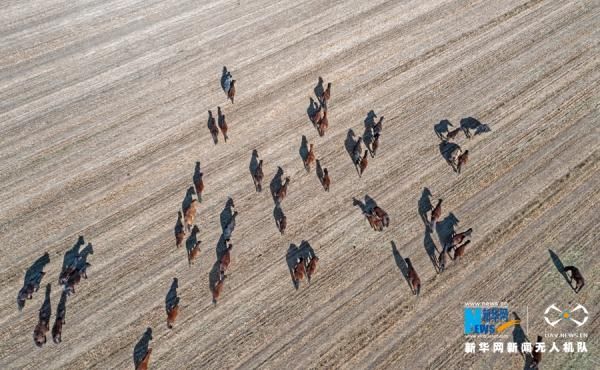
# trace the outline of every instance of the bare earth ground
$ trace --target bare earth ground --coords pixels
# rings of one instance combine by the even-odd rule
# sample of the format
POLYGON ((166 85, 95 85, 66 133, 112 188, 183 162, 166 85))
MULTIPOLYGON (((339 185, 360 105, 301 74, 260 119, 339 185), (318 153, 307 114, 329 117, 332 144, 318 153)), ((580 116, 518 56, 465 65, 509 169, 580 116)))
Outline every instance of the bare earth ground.
POLYGON ((151 368, 402 368, 521 369, 524 363, 519 354, 465 354, 462 310, 465 302, 504 301, 522 317, 529 312, 527 335, 531 339, 549 329, 541 316, 552 302, 563 308, 580 303, 589 308, 587 354, 545 354, 542 369, 598 369, 600 282, 598 238, 600 187, 599 103, 600 99, 600 1, 587 1, 357 1, 233 1, 47 0, 4 0, 0 13, 0 326, 0 368, 133 368, 133 349, 147 327, 153 328, 151 368), (94 246, 88 276, 68 300, 62 343, 35 347, 32 335, 47 283, 52 283, 51 303, 54 317, 61 290, 57 282, 64 254, 81 235, 94 246), (465 259, 438 276, 423 246, 432 241, 441 249, 437 234, 427 234, 417 209, 424 187, 445 200, 443 218, 451 212, 460 220, 457 229, 475 228, 465 259), (175 249, 173 227, 197 160, 202 164, 206 189, 198 214, 202 250, 199 262, 189 268, 184 248, 175 249), (467 168, 457 176, 443 159, 432 127, 444 118, 456 124, 469 115, 490 126, 493 131, 457 142, 471 153, 467 168), (221 229, 218 218, 230 194, 239 210, 230 275, 218 306, 211 304, 209 277, 221 229), (361 135, 369 110, 386 117, 379 153, 360 180, 343 145, 349 128, 361 135), (280 165, 293 180, 283 205, 289 227, 284 237, 276 231, 270 192, 255 193, 248 167, 253 148, 265 159, 265 188, 280 165), (309 240, 322 262, 312 283, 294 291, 285 258, 289 244, 309 240), (328 134, 320 139, 305 114, 318 75, 333 83, 328 134), (47 251, 51 256, 41 288, 19 313, 15 301, 27 268, 47 251), (301 135, 306 135, 334 179, 330 194, 322 190, 314 172, 305 173, 299 154, 301 135), (351 198, 367 194, 391 214, 391 227, 380 234, 372 231, 351 198), (206 124, 207 110, 222 105, 230 126, 230 142, 213 145, 206 124), (565 263, 580 267, 588 284, 578 296, 570 289, 550 259, 549 248, 565 263), (424 285, 419 299, 412 295, 397 265, 391 241, 403 257, 411 257, 424 285), (164 303, 173 276, 180 279, 181 314, 173 330, 166 329, 164 303), (238 82, 235 106, 228 103, 218 81, 226 64, 238 82))

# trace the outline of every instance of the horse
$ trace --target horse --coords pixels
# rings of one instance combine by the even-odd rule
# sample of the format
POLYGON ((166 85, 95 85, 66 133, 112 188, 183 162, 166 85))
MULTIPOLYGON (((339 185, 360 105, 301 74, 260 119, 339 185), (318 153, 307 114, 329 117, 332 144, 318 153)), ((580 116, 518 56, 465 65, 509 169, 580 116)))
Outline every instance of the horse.
POLYGON ((234 246, 230 243, 229 243, 227 248, 220 260, 219 269, 220 274, 225 274, 225 273, 229 267, 231 260, 231 251, 233 247, 234 246))
POLYGON ((319 119, 318 124, 318 133, 320 137, 323 137, 328 128, 328 122, 327 111, 326 109, 323 113, 323 117, 319 119))
POLYGON ((224 140, 226 143, 228 138, 227 134, 228 128, 225 118, 225 116, 222 112, 220 106, 218 106, 218 126, 223 134, 224 138, 224 140))
POLYGON ((283 212, 282 210, 278 216, 278 219, 276 219, 276 225, 282 236, 283 235, 284 235, 286 227, 287 227, 287 218, 283 212))
POLYGON ((442 199, 438 199, 437 205, 434 208, 431 213, 430 228, 432 230, 434 229, 436 222, 440 219, 442 210, 441 205, 442 207, 442 199))
POLYGON ((189 245, 187 247, 188 262, 189 266, 193 265, 195 260, 200 254, 200 247, 201 241, 197 239, 197 235, 199 231, 199 227, 195 224, 191 231, 191 234, 188 240, 189 245))
POLYGON ((181 211, 178 211, 178 219, 175 227, 174 234, 175 232, 176 246, 177 248, 181 247, 182 244, 185 237, 185 232, 183 224, 183 215, 181 211))
POLYGON ((460 175, 461 169, 462 167, 467 164, 469 152, 470 151, 466 150, 464 152, 457 157, 457 160, 456 170, 460 175))
POLYGON ((363 212, 363 213, 367 219, 371 227, 376 231, 383 231, 383 221, 378 217, 375 214, 367 212, 363 212))
POLYGON ((185 226, 186 224, 188 230, 190 230, 194 222, 197 210, 197 206, 198 202, 196 199, 193 199, 190 204, 186 210, 184 210, 184 214, 185 226))
POLYGON ((447 132, 446 136, 446 140, 451 140, 455 139, 462 130, 460 127, 453 130, 447 132))
POLYGON ((577 283, 574 289, 575 293, 578 293, 582 289, 585 284, 584 278, 579 269, 574 266, 567 266, 563 268, 564 273, 570 272, 571 273, 571 277, 569 281, 569 283, 572 287, 572 282, 573 280, 577 283))
POLYGON ((323 172, 322 184, 325 191, 329 191, 330 187, 331 181, 327 168, 325 168, 324 167, 323 172))
POLYGON ((198 171, 198 175, 193 178, 194 187, 199 201, 202 201, 202 194, 204 190, 203 173, 198 171))
POLYGON ((236 80, 231 80, 230 87, 227 93, 228 99, 230 99, 233 105, 236 90, 235 89, 235 84, 236 80))
POLYGON ((308 283, 310 284, 311 278, 314 274, 316 271, 319 259, 316 255, 312 255, 312 256, 309 260, 308 265, 306 268, 306 274, 308 283))
POLYGON ((458 245, 463 242, 466 238, 471 236, 473 230, 474 229, 470 228, 469 229, 463 232, 459 233, 453 233, 450 240, 450 248, 454 247, 458 245))
POLYGON ((376 205, 373 209, 373 213, 381 220, 382 224, 384 227, 388 227, 389 225, 389 216, 381 207, 377 206, 376 205))
POLYGON ((307 155, 304 161, 304 166, 307 172, 310 171, 310 168, 312 164, 314 164, 316 157, 315 153, 314 152, 314 144, 311 143, 309 146, 309 150, 307 155))
POLYGON ((321 104, 322 104, 326 105, 327 103, 330 99, 331 95, 331 83, 330 81, 327 85, 327 87, 324 91, 322 95, 320 97, 321 104))
POLYGON ((305 274, 306 276, 306 270, 305 261, 304 257, 299 257, 296 262, 295 266, 293 267, 292 274, 292 278, 296 291, 299 287, 299 284, 302 279, 303 281, 305 274))
POLYGON ((263 168, 263 160, 261 159, 258 164, 253 174, 253 179, 257 193, 262 191, 262 182, 264 177, 263 168))
POLYGON ((470 242, 470 240, 465 241, 465 242, 454 249, 454 254, 453 259, 456 260, 460 260, 463 256, 465 252, 466 247, 470 242))
POLYGON ((420 279, 410 260, 410 258, 405 258, 408 268, 408 279, 411 287, 411 291, 412 291, 414 295, 419 296, 421 283, 420 284, 420 279))
POLYGON ((281 203, 285 198, 287 195, 287 191, 290 180, 290 177, 286 177, 283 184, 282 184, 280 188, 277 192, 275 197, 277 202, 277 203, 281 203))
POLYGON ((137 365, 136 370, 147 370, 150 358, 152 352, 152 348, 149 348, 146 352, 141 362, 137 365))
POLYGON ((235 211, 234 212, 229 222, 225 227, 223 232, 224 240, 229 241, 233 232, 235 228, 235 220, 239 212, 235 211))
POLYGON ((62 333, 62 327, 65 322, 66 309, 66 305, 67 293, 63 291, 58 305, 57 310, 55 321, 52 330, 52 335, 54 343, 59 343, 62 341, 61 337, 62 333))
POLYGON ((180 299, 179 297, 175 297, 175 298, 172 303, 168 306, 166 310, 167 314, 167 328, 172 329, 178 315, 179 310, 179 306, 178 306, 180 299))
POLYGON ((360 178, 366 169, 368 164, 368 157, 367 159, 368 154, 368 150, 365 150, 364 155, 360 161, 359 166, 359 177, 360 175, 360 178))
POLYGON ((353 149, 352 154, 355 165, 357 166, 359 165, 361 160, 362 146, 362 142, 363 138, 361 137, 359 137, 353 149))
MULTIPOLYGON (((531 356, 532 354, 532 361, 530 367, 530 368, 537 369, 539 368, 539 364, 541 363, 542 359, 542 352, 537 346, 533 345, 532 351, 531 356)), ((542 343, 543 337, 538 335, 537 338, 537 343, 542 343)))
POLYGON ((374 135, 374 139, 372 143, 371 144, 370 153, 371 151, 371 157, 374 158, 376 154, 379 144, 380 133, 377 133, 374 135))
POLYGON ((224 281, 226 277, 226 275, 222 274, 220 274, 219 279, 215 284, 212 290, 213 301, 211 302, 216 305, 219 298, 222 292, 223 287, 224 285, 224 281))
POLYGON ((379 120, 373 127, 374 136, 375 135, 380 134, 382 131, 382 126, 384 118, 384 116, 381 116, 379 120))
POLYGON ((208 127, 214 142, 216 145, 218 142, 218 138, 219 130, 216 123, 211 110, 208 110, 208 116, 209 114, 208 123, 208 127))

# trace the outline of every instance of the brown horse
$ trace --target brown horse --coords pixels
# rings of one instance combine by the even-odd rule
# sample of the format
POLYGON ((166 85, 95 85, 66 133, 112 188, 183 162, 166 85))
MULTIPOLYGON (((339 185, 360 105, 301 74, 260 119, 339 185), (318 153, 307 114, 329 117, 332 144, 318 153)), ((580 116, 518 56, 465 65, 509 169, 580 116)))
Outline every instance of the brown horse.
POLYGON ((363 213, 367 219, 371 227, 376 231, 383 231, 383 221, 373 213, 363 212, 363 213))
POLYGON ((381 116, 379 120, 373 127, 373 131, 375 135, 380 134, 382 131, 382 126, 384 118, 384 116, 381 116))
POLYGON ((229 99, 231 100, 232 104, 234 103, 234 99, 236 91, 235 88, 235 84, 236 80, 231 80, 230 87, 227 94, 229 99))
POLYGON ((303 280, 305 275, 306 275, 306 269, 304 257, 299 257, 296 262, 296 264, 293 268, 292 273, 292 277, 295 288, 298 289, 299 287, 300 281, 303 280))
POLYGON ((381 220, 382 224, 384 227, 388 227, 389 225, 389 220, 390 222, 389 216, 381 207, 377 206, 376 205, 373 209, 373 213, 381 220))
POLYGON ((261 159, 258 164, 253 174, 253 179, 257 193, 262 191, 262 182, 264 177, 263 166, 263 160, 261 159))
POLYGON ((230 242, 228 246, 220 261, 219 270, 220 274, 225 274, 225 273, 229 267, 231 260, 231 251, 233 247, 233 246, 230 242))
POLYGON ((446 136, 446 140, 451 140, 455 139, 462 130, 460 127, 453 130, 447 132, 446 136))
POLYGON ((215 284, 212 290, 213 302, 213 304, 217 304, 217 302, 222 292, 226 275, 222 274, 220 274, 219 279, 215 284))
POLYGON ((318 107, 310 118, 310 119, 313 124, 313 125, 318 126, 320 123, 322 116, 322 105, 317 105, 318 107))
POLYGON ((322 184, 325 191, 329 191, 330 187, 331 181, 327 168, 325 168, 324 167, 323 172, 322 184))
POLYGON ((277 203, 281 203, 285 198, 287 195, 287 190, 289 185, 290 179, 290 177, 286 177, 283 184, 282 184, 280 188, 277 192, 275 197, 277 202, 277 203))
POLYGON ((225 116, 222 112, 220 106, 218 106, 218 126, 223 134, 224 137, 224 141, 227 142, 228 136, 227 137, 228 126, 225 119, 225 116))
POLYGON ((371 153, 371 157, 374 158, 378 149, 379 145, 380 133, 376 133, 374 136, 374 139, 372 143, 371 142, 371 147, 370 151, 371 153))
POLYGON ((368 157, 367 159, 368 154, 368 150, 365 150, 364 155, 360 161, 359 166, 359 176, 361 177, 368 165, 368 157))
POLYGON ((411 291, 416 295, 419 296, 421 283, 419 277, 410 260, 410 258, 405 258, 408 268, 408 279, 411 287, 411 291))
POLYGON ((309 150, 307 155, 304 161, 304 166, 307 172, 310 171, 310 167, 315 163, 316 157, 314 150, 314 144, 311 143, 309 146, 309 150))
POLYGON ((464 241, 467 238, 471 236, 473 230, 474 229, 470 228, 469 229, 463 232, 459 233, 453 233, 450 242, 450 248, 454 247, 458 245, 464 241))
POLYGON ((39 316, 38 322, 34 330, 33 334, 34 342, 38 347, 42 347, 46 342, 46 334, 49 330, 49 322, 51 318, 51 308, 50 299, 51 285, 47 283, 46 290, 45 299, 39 311, 39 316))
POLYGON ((318 121, 318 133, 320 137, 323 137, 325 134, 328 128, 328 120, 327 111, 326 109, 323 113, 323 117, 318 121))
POLYGON ((466 149, 463 153, 458 156, 457 161, 456 170, 460 175, 461 169, 462 167, 467 164, 468 160, 469 151, 467 150, 466 149))
POLYGON ((59 343, 63 340, 61 339, 62 331, 62 327, 65 322, 67 292, 63 291, 58 305, 57 310, 55 321, 52 330, 52 335, 54 343, 59 343))
POLYGON ((287 218, 283 212, 280 212, 278 219, 276 221, 276 225, 281 234, 284 235, 286 227, 287 227, 287 218))
POLYGON ((71 273, 64 286, 64 290, 69 294, 71 293, 75 294, 75 286, 79 284, 81 280, 81 276, 82 278, 87 279, 86 268, 92 265, 86 261, 82 266, 79 266, 71 273))
POLYGON ((315 255, 313 255, 309 260, 308 265, 306 269, 306 274, 308 283, 310 284, 311 278, 316 272, 316 271, 318 264, 319 258, 315 255))
POLYGON ((209 114, 208 123, 208 127, 214 142, 216 145, 218 142, 218 138, 219 130, 211 111, 212 110, 208 110, 208 116, 209 114))
POLYGON ((198 199, 198 201, 202 201, 202 194, 204 190, 203 173, 199 171, 197 178, 193 178, 194 186, 198 199))
POLYGON ((198 201, 195 199, 193 199, 190 204, 188 208, 184 211, 184 216, 185 224, 188 230, 190 230, 194 222, 196 215, 197 211, 197 207, 198 201))
POLYGON ((463 257, 465 252, 466 246, 470 244, 470 240, 468 240, 454 249, 454 255, 453 259, 456 260, 458 259, 459 260, 463 257))
POLYGON ((437 221, 439 220, 441 216, 442 210, 441 205, 442 207, 442 199, 438 199, 437 205, 434 208, 431 213, 430 228, 431 229, 433 230, 437 221))
POLYGON ((183 222, 183 215, 181 211, 178 211, 178 218, 174 232, 175 233, 176 243, 176 248, 180 247, 183 243, 185 236, 185 232, 183 222))
POLYGON ((143 358, 141 362, 137 365, 136 370, 147 370, 148 368, 149 363, 151 354, 152 352, 152 348, 149 348, 143 358))
POLYGON ((175 299, 169 305, 166 310, 167 316, 167 327, 170 329, 174 328, 173 327, 179 312, 179 303, 180 299, 179 297, 175 297, 175 299))
POLYGON ((580 271, 577 267, 573 266, 566 266, 563 270, 566 276, 567 271, 571 273, 571 278, 570 276, 569 284, 572 284, 573 279, 576 283, 574 290, 577 294, 582 289, 585 284, 584 278, 580 271))
MULTIPOLYGON (((533 344, 532 353, 532 361, 530 367, 531 368, 538 369, 540 362, 541 364, 542 358, 542 353, 541 348, 539 348, 532 343, 533 344)), ((538 335, 537 338, 537 343, 542 343, 543 337, 538 335)))
POLYGON ((331 82, 327 84, 327 87, 324 91, 320 98, 321 103, 325 105, 326 105, 329 100, 330 100, 331 94, 331 82))
POLYGON ((196 241, 195 242, 193 246, 188 246, 189 249, 187 250, 188 258, 188 262, 189 266, 193 265, 195 260, 200 254, 200 247, 201 241, 197 239, 197 235, 199 231, 199 228, 195 225, 194 225, 191 231, 190 239, 191 237, 193 242, 194 239, 196 241))

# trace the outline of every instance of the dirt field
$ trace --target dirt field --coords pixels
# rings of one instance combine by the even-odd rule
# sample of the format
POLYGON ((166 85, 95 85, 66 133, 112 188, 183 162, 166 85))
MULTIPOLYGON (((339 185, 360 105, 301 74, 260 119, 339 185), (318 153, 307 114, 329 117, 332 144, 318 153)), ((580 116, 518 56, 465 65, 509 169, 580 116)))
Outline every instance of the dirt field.
POLYGON ((531 341, 549 330, 542 312, 553 303, 562 308, 583 304, 591 315, 580 331, 588 333, 586 354, 545 353, 542 369, 598 369, 600 282, 598 238, 600 187, 600 1, 587 1, 421 1, 258 1, 6 0, 0 6, 0 313, 0 368, 132 369, 135 346, 149 326, 153 329, 151 368, 254 368, 523 369, 524 361, 520 354, 464 353, 463 308, 466 302, 504 301, 528 323, 522 327, 531 341), (51 283, 52 325, 62 289, 58 282, 63 260, 80 235, 93 246, 88 274, 67 301, 62 343, 36 347, 32 338, 47 283, 51 283), (443 197, 442 228, 459 219, 456 230, 475 229, 463 260, 438 275, 428 255, 433 244, 441 250, 440 232, 428 233, 419 214, 425 187, 431 191, 431 202, 443 197), (196 265, 188 266, 185 247, 176 250, 173 229, 187 189, 191 186, 196 160, 201 162, 206 188, 197 214, 202 250, 196 265), (221 232, 220 216, 228 196, 233 197, 238 215, 231 267, 220 302, 213 306, 208 282, 221 232), (474 117, 492 130, 467 140, 461 132, 455 142, 470 152, 468 165, 457 175, 442 157, 434 126, 446 118, 457 128, 463 118, 474 117), (379 150, 360 179, 345 147, 349 129, 362 136, 368 111, 385 116, 379 150), (307 239, 321 260, 310 287, 304 280, 295 291, 286 262, 288 247, 307 239), (319 76, 333 83, 327 135, 319 137, 306 112, 319 76), (273 216, 274 203, 267 189, 279 165, 291 179, 288 196, 281 204, 289 222, 285 235, 279 235, 273 216), (47 251, 50 257, 40 289, 20 312, 15 301, 27 269, 47 251), (314 170, 305 172, 299 152, 304 134, 333 179, 330 193, 323 192, 314 170), (382 232, 372 231, 353 198, 371 197, 390 214, 391 226, 382 232), (207 125, 207 111, 222 107, 229 123, 229 142, 213 145, 207 125), (166 327, 165 298, 174 277, 179 278, 180 315, 172 331, 166 327), (560 263, 579 266, 587 281, 582 293, 574 294, 555 266, 560 263), (405 257, 410 257, 423 282, 420 297, 413 296, 400 268, 405 257), (265 191, 255 193, 249 167, 254 148, 264 160, 265 191), (219 82, 224 65, 238 82, 235 104, 228 102, 219 82))

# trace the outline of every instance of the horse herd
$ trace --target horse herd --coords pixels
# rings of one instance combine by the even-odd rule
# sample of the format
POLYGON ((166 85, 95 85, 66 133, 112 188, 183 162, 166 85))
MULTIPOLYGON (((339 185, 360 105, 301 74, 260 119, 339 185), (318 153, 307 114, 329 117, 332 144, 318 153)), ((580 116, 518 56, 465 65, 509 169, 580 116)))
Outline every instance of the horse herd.
MULTIPOLYGON (((189 267, 193 266, 201 251, 200 229, 196 223, 196 218, 204 190, 204 175, 200 167, 200 162, 196 162, 196 167, 182 207, 178 212, 174 232, 176 249, 185 245, 189 267)), ((84 244, 81 236, 69 259, 65 255, 65 261, 58 282, 64 287, 58 307, 52 334, 54 342, 61 343, 62 327, 65 323, 66 303, 68 295, 75 293, 75 288, 83 278, 87 279, 86 269, 91 265, 87 262, 87 255, 92 253, 91 244, 80 253, 78 247, 84 244)), ((232 240, 238 215, 232 198, 228 198, 222 216, 222 232, 217 251, 217 259, 213 267, 210 286, 213 304, 217 304, 223 292, 224 285, 231 262, 232 240)), ((440 151, 455 172, 460 173, 468 161, 470 151, 464 150, 454 141, 462 131, 467 139, 472 137, 471 130, 475 130, 475 134, 489 131, 489 127, 472 118, 461 120, 461 126, 450 130, 451 122, 444 120, 433 128, 441 140, 440 151)), ((359 177, 365 173, 370 157, 375 159, 382 135, 384 116, 375 122, 376 115, 372 111, 366 124, 365 134, 347 148, 359 177)), ((307 241, 302 241, 300 247, 288 251, 288 267, 294 287, 298 289, 305 277, 309 284, 317 270, 319 259, 307 241)), ((320 76, 315 91, 316 99, 310 98, 308 117, 321 138, 325 136, 329 126, 328 108, 332 94, 330 81, 324 89, 323 80, 320 76)), ((473 228, 457 233, 453 228, 444 241, 442 250, 435 260, 438 273, 444 272, 449 258, 458 262, 465 254, 473 228)), ((287 195, 291 179, 279 166, 276 178, 270 189, 275 206, 274 216, 277 229, 283 236, 287 226, 287 218, 281 206, 287 195)), ((354 198, 354 204, 360 207, 364 216, 373 230, 380 232, 390 226, 389 214, 372 199, 366 196, 364 203, 354 198)), ((303 136, 303 145, 307 149, 302 157, 304 167, 308 173, 314 167, 323 189, 329 192, 331 185, 329 170, 323 166, 315 151, 315 143, 309 143, 303 136)), ((38 323, 34 330, 34 341, 39 347, 45 343, 50 321, 50 283, 46 288, 46 299, 40 311, 38 323)), ((172 329, 179 314, 178 279, 174 278, 165 303, 167 328, 172 329)), ((215 145, 219 140, 219 130, 226 143, 228 139, 228 126, 222 109, 218 105, 216 121, 209 109, 208 127, 215 145)), ((26 277, 26 282, 16 298, 20 309, 39 287, 44 272, 40 270, 35 277, 26 277)), ((253 164, 250 170, 256 192, 262 192, 264 177, 263 160, 255 149, 252 154, 253 164)), ((442 199, 438 199, 436 206, 430 205, 424 216, 428 233, 434 232, 442 214, 442 199)), ((144 336, 145 345, 134 358, 135 369, 147 369, 152 351, 147 345, 152 338, 151 329, 144 336)), ((414 295, 419 296, 421 289, 421 280, 410 258, 404 258, 407 268, 405 276, 414 295)), ((236 91, 236 81, 224 66, 220 85, 233 105, 236 91)), ((576 281, 576 292, 580 291, 584 284, 582 275, 576 267, 568 266, 564 270, 571 273, 571 280, 576 281)))

